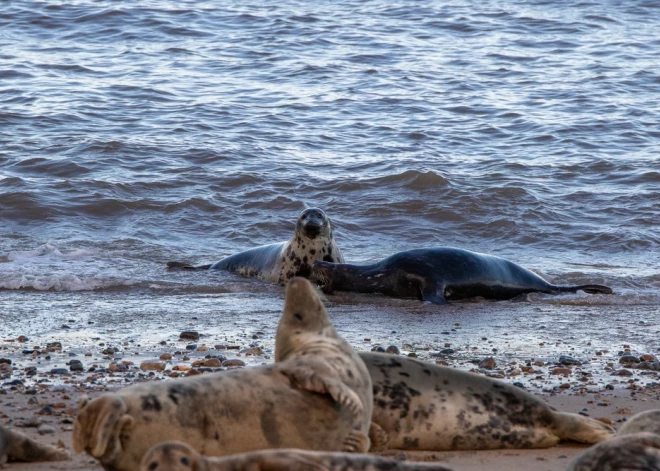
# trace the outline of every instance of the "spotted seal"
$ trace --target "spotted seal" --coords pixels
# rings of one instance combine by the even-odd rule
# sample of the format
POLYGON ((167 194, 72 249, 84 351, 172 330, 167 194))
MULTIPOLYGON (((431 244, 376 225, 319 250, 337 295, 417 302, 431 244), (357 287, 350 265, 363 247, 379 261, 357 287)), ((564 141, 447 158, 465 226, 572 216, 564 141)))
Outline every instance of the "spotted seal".
POLYGON ((660 435, 660 409, 653 409, 638 413, 626 421, 618 431, 618 435, 630 434, 644 432, 652 433, 660 435))
POLYGON ((334 239, 333 229, 330 220, 322 210, 317 208, 311 208, 303 211, 297 220, 295 232, 289 241, 261 246, 229 256, 211 265, 193 266, 189 264, 180 262, 167 262, 168 268, 205 269, 222 269, 245 276, 260 278, 270 282, 275 282, 282 285, 295 276, 309 277, 311 270, 311 265, 314 261, 321 260, 329 262, 344 263, 344 259, 334 239))
POLYGON ((70 459, 70 455, 67 450, 50 445, 38 442, 15 430, 0 425, 0 467, 9 461, 21 461, 25 462, 48 461, 62 461, 70 459))
POLYGON ((575 414, 556 411, 539 398, 513 385, 476 374, 384 353, 360 352, 360 356, 366 365, 373 382, 374 404, 372 419, 376 430, 381 429, 385 436, 378 441, 387 444, 380 449, 421 451, 470 450, 506 448, 540 448, 553 446, 561 440, 571 440, 591 444, 613 437, 613 429, 597 420, 575 414))
POLYGON ((566 471, 660 471, 660 435, 648 433, 635 433, 619 436, 595 445, 587 450, 570 463, 566 471))
POLYGON ((202 456, 186 443, 173 441, 159 444, 151 448, 142 459, 140 471, 286 471, 294 470, 299 471, 451 471, 450 469, 439 464, 399 461, 372 455, 348 453, 306 451, 297 449, 266 450, 240 454, 217 458, 202 456))
POLYGON ((313 262, 311 279, 317 282, 325 293, 331 293, 335 290, 368 293, 379 293, 394 297, 407 298, 417 298, 436 304, 444 304, 448 301, 477 297, 500 300, 510 299, 526 293, 537 292, 555 294, 580 290, 593 294, 598 293, 612 294, 610 287, 598 285, 558 286, 551 284, 532 272, 510 261, 497 257, 454 248, 439 247, 400 252, 374 264, 362 266, 318 261, 313 262))
POLYGON ((338 336, 314 288, 305 278, 293 278, 287 285, 284 310, 277 329, 275 351, 277 362, 273 364, 159 382, 137 384, 82 404, 74 423, 73 444, 76 452, 86 451, 101 462, 107 470, 126 471, 137 469, 143 455, 155 444, 170 440, 184 440, 204 455, 218 456, 270 448, 297 448, 314 450, 366 452, 370 444, 368 435, 372 410, 372 385, 366 367, 349 344, 338 336))

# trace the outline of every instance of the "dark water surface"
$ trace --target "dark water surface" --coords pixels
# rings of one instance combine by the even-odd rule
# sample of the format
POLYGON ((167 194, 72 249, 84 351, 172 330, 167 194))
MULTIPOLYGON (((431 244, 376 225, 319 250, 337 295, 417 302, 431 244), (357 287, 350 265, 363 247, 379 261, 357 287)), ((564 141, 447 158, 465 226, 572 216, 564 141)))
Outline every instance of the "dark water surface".
MULTIPOLYGON (((398 250, 444 245, 497 254, 513 260, 558 283, 605 283, 616 289, 613 296, 536 297, 531 304, 492 303, 458 308, 482 319, 512 311, 518 328, 535 324, 535 305, 551 310, 556 321, 603 308, 600 322, 615 332, 617 318, 660 324, 660 1, 541 2, 399 2, 383 1, 273 2, 47 2, 25 1, 0 4, 0 291, 9 334, 20 333, 29 317, 36 333, 56 330, 74 312, 84 317, 100 310, 109 321, 146 314, 145 329, 157 329, 156 317, 176 311, 221 323, 220 311, 277 313, 281 305, 281 288, 220 273, 170 273, 163 269, 167 259, 208 263, 243 249, 290 238, 298 212, 309 206, 322 207, 335 222, 337 240, 348 262, 372 262, 398 250), (219 311, 200 307, 216 299, 219 311)), ((443 309, 406 301, 341 296, 331 299, 341 312, 371 320, 383 310, 395 325, 421 310, 419 332, 434 330, 443 309)), ((641 328, 651 339, 657 329, 641 328)))

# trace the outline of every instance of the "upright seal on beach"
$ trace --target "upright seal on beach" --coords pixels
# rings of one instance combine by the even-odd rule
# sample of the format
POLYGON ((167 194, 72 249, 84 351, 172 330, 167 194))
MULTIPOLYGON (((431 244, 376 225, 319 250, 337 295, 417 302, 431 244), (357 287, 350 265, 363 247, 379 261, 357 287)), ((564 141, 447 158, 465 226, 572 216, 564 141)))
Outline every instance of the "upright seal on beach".
POLYGON ((204 269, 222 269, 245 276, 260 278, 270 282, 275 282, 283 285, 294 276, 309 277, 312 263, 318 260, 336 263, 344 263, 344 259, 334 239, 333 230, 330 220, 321 209, 311 208, 303 211, 297 220, 295 232, 289 241, 261 246, 229 256, 211 265, 193 266, 186 263, 176 262, 168 262, 168 268, 204 269))
POLYGON ((612 429, 599 421, 575 414, 556 411, 539 398, 513 385, 476 374, 383 353, 360 352, 360 356, 366 365, 372 378, 374 398, 372 442, 376 442, 373 432, 379 432, 378 441, 386 445, 373 451, 396 450, 425 451, 498 449, 503 448, 549 448, 564 439, 591 444, 610 438, 614 434, 612 429))
POLYGON ((600 443, 590 448, 570 463, 566 471, 660 471, 660 435, 648 433, 636 433, 628 435, 623 435, 600 443))
POLYGON ((499 300, 511 299, 523 294, 534 292, 556 294, 581 290, 591 294, 599 293, 612 294, 610 287, 598 285, 558 286, 551 284, 532 272, 510 261, 497 257, 454 248, 439 247, 400 252, 374 264, 362 266, 318 261, 314 262, 310 279, 317 282, 324 292, 329 294, 336 290, 366 293, 378 293, 400 298, 416 298, 436 304, 445 304, 449 301, 478 297, 499 300))
POLYGON ((450 469, 439 464, 407 462, 389 459, 373 455, 348 453, 306 451, 297 449, 266 450, 239 454, 221 458, 210 458, 201 455, 188 445, 181 442, 165 442, 152 447, 144 456, 139 471, 293 471, 451 471, 450 469))
POLYGON ((61 461, 70 459, 70 455, 67 450, 46 444, 40 443, 15 430, 0 425, 0 467, 9 461, 35 462, 40 461, 61 461))
POLYGON ((305 278, 294 278, 287 285, 284 311, 277 329, 274 364, 183 378, 165 382, 142 383, 105 395, 83 404, 74 423, 73 444, 76 452, 86 451, 101 462, 106 470, 131 471, 137 469, 144 454, 154 445, 163 441, 182 440, 204 455, 219 456, 271 448, 296 448, 325 451, 367 452, 370 444, 368 436, 372 411, 372 384, 365 366, 351 346, 337 335, 314 288, 305 278))

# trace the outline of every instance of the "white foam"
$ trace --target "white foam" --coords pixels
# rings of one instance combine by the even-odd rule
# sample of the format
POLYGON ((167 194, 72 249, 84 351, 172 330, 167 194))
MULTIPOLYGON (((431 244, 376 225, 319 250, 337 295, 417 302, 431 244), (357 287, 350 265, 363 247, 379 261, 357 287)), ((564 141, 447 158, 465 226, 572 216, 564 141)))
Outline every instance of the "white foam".
POLYGON ((74 291, 94 290, 125 285, 129 286, 137 283, 126 278, 126 273, 117 271, 115 264, 96 251, 88 249, 79 249, 63 252, 55 245, 49 242, 32 250, 10 252, 6 258, 7 262, 0 264, 0 289, 32 289, 41 290, 74 291))

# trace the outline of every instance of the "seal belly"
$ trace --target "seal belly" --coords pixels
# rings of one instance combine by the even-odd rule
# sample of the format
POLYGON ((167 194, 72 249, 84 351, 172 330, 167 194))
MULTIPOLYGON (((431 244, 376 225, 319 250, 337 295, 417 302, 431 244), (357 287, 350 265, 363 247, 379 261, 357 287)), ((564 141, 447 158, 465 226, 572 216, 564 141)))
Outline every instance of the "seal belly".
POLYGON ((277 265, 283 249, 287 242, 281 242, 262 246, 247 250, 227 257, 211 265, 210 269, 220 269, 229 271, 244 276, 262 278, 271 281, 274 270, 277 265))

